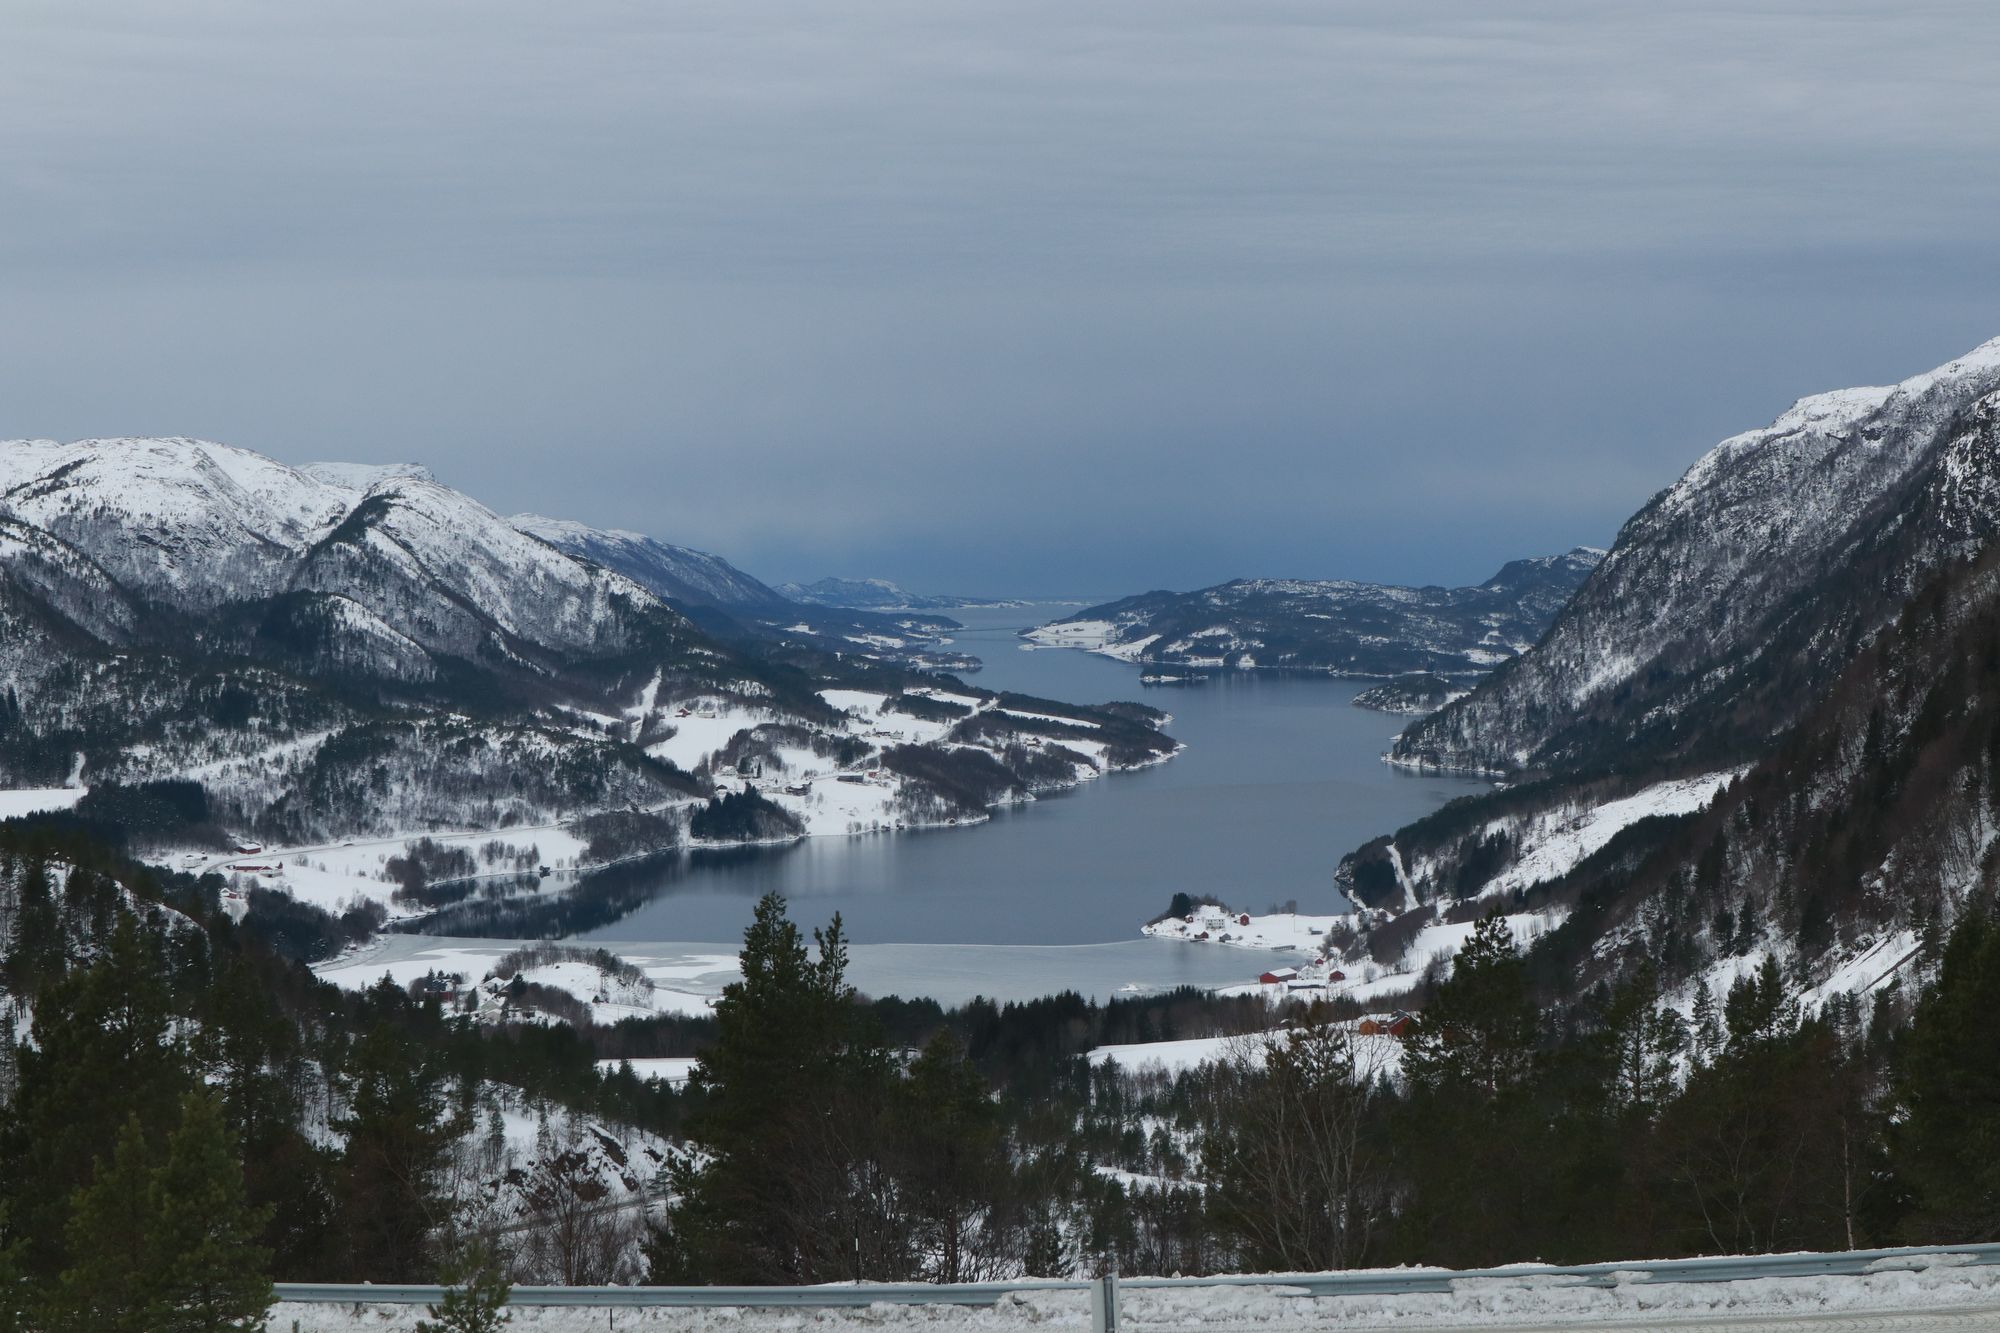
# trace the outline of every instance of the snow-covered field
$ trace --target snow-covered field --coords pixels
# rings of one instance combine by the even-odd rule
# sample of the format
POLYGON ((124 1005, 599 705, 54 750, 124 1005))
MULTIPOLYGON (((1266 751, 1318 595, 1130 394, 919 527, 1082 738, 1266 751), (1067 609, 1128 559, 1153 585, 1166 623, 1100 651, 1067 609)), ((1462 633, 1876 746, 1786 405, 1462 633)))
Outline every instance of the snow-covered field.
MULTIPOLYGON (((589 1008, 593 1022, 609 1025, 623 1018, 663 1014, 699 1014, 707 1012, 723 986, 741 976, 737 957, 730 953, 678 953, 662 956, 620 949, 617 958, 638 968, 649 984, 633 985, 582 961, 567 960, 526 968, 520 973, 527 981, 565 991, 589 1008)), ((523 946, 516 941, 435 940, 419 936, 385 936, 358 953, 344 955, 316 968, 319 977, 349 990, 362 990, 387 977, 403 987, 433 972, 461 977, 467 985, 478 985, 507 954, 523 946)))
POLYGON ((1065 647, 1100 653, 1127 661, 1134 661, 1158 636, 1127 644, 1115 642, 1120 627, 1112 621, 1092 619, 1055 622, 1034 628, 1023 636, 1031 645, 1042 647, 1065 647))
POLYGON ((582 865, 585 842, 558 825, 499 829, 410 833, 375 839, 356 839, 328 845, 267 848, 259 852, 220 856, 204 853, 169 858, 170 865, 197 874, 211 871, 276 890, 336 914, 361 902, 379 903, 392 917, 420 916, 427 908, 394 900, 398 885, 385 875, 388 860, 405 854, 409 843, 421 837, 468 853, 478 862, 480 875, 507 878, 532 873, 544 864, 557 873, 573 872, 582 865), (280 872, 242 870, 243 866, 267 867, 274 864, 282 866, 280 872))
POLYGON ((1092 1065, 1116 1064, 1129 1071, 1156 1068, 1170 1074, 1177 1074, 1228 1058, 1239 1051, 1252 1060, 1261 1057, 1261 1040, 1254 1036, 1244 1037, 1213 1037, 1101 1046, 1090 1051, 1087 1058, 1092 1065))
MULTIPOLYGON (((1121 1327, 1137 1330, 1251 1330, 1513 1328, 1733 1330, 1838 1328, 1845 1330, 1967 1330, 2000 1328, 2000 1268, 1939 1263, 1926 1268, 1849 1277, 1775 1278, 1723 1283, 1626 1282, 1610 1288, 1581 1287, 1570 1279, 1532 1275, 1462 1280, 1448 1293, 1308 1297, 1285 1285, 1199 1285, 1121 1290, 1121 1327)), ((1089 1301, 1082 1291, 1032 1291, 1005 1296, 992 1308, 875 1305, 843 1309, 515 1308, 512 1327, 525 1333, 577 1333, 668 1328, 696 1333, 788 1333, 893 1327, 980 1330, 994 1332, 1089 1328, 1089 1301)), ((388 1333, 414 1329, 423 1307, 280 1304, 271 1326, 287 1329, 295 1319, 299 1333, 388 1333)))
POLYGON ((695 1057, 637 1058, 629 1061, 601 1060, 597 1062, 599 1069, 606 1073, 614 1073, 623 1065, 630 1065, 635 1075, 643 1081, 657 1080, 676 1086, 686 1083, 698 1061, 695 1057))
POLYGON ((1227 922, 1218 927, 1205 923, 1198 911, 1193 922, 1177 917, 1170 917, 1142 926, 1143 933, 1156 938, 1195 941, 1197 936, 1206 934, 1208 938, 1198 942, 1219 944, 1239 948, 1317 954, 1323 946, 1325 934, 1343 917, 1335 915, 1308 915, 1293 913, 1250 915, 1247 924, 1242 921, 1244 913, 1226 912, 1227 922))
POLYGON ((0 790, 0 819, 14 818, 51 811, 71 809, 85 794, 87 787, 0 790))

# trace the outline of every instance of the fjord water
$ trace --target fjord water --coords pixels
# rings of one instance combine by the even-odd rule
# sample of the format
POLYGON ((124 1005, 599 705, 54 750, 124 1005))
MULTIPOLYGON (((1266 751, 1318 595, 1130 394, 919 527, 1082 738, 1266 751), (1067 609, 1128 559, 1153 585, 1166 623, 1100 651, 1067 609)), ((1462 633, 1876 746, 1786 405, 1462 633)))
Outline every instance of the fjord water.
MULTIPOLYGON (((1302 911, 1335 912, 1345 906, 1331 875, 1344 852, 1485 784, 1391 769, 1379 759, 1401 720, 1350 704, 1366 683, 1299 675, 1238 673, 1194 685, 1144 687, 1132 665, 1070 649, 1022 650, 1017 631, 1067 612, 1068 607, 1039 607, 953 612, 967 627, 955 642, 987 663, 973 681, 984 687, 1074 702, 1137 699, 1174 714, 1167 730, 1187 748, 1166 764, 1098 780, 1000 813, 983 825, 909 833, 815 838, 786 848, 691 854, 660 868, 656 895, 627 917, 587 933, 600 941, 724 941, 738 939, 757 898, 770 889, 784 894, 801 924, 821 923, 838 910, 856 944, 1075 946, 1128 940, 1179 891, 1212 894, 1251 912, 1296 898, 1302 911)), ((1212 984, 1244 972, 1251 961, 1240 952, 1148 944, 1138 947, 1206 956, 1172 978, 1212 984)), ((1097 966, 1085 956, 1052 957, 1045 964, 1076 976, 1097 966)), ((1044 949, 1009 951, 1017 966, 1034 966, 1044 949)))

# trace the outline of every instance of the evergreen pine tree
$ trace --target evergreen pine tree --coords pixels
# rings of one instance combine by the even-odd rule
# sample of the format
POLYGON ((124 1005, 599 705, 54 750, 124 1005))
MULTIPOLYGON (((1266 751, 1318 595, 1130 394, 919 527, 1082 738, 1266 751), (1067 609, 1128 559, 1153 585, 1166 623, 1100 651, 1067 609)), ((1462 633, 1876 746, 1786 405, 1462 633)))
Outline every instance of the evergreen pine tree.
POLYGON ((1797 1028, 1796 1009, 1786 998, 1781 969, 1775 955, 1767 955, 1756 973, 1741 978, 1733 984, 1724 1002, 1723 1013, 1732 1050, 1748 1042, 1784 1037, 1797 1028))
POLYGON ((241 1167, 215 1100, 199 1092, 184 1100, 181 1121, 161 1152, 155 1152, 138 1117, 127 1120, 112 1158, 75 1198, 66 1233, 73 1264, 61 1274, 54 1315, 61 1326, 118 1333, 208 1333, 263 1329, 273 1290, 264 1269, 267 1256, 254 1242, 265 1219, 244 1203, 241 1167))
POLYGON ((805 1282, 904 1275, 907 1255, 884 1208, 888 1179, 883 1164, 889 1069, 882 1047, 862 1027, 845 975, 846 943, 839 919, 815 934, 816 960, 775 892, 759 901, 741 953, 742 979, 727 986, 715 1007, 716 1039, 703 1054, 695 1076, 707 1101, 688 1129, 709 1155, 700 1169, 683 1164, 674 1171, 676 1200, 648 1250, 654 1281, 805 1282))
POLYGON ((168 1144, 164 1161, 152 1177, 149 1198, 149 1250, 157 1275, 159 1317, 153 1327, 161 1333, 210 1333, 215 1330, 261 1330, 274 1295, 267 1267, 270 1254, 255 1242, 268 1219, 263 1210, 250 1209, 245 1198, 244 1174, 217 1100, 200 1092, 185 1099, 181 1123, 168 1144))
POLYGON ((1425 1089, 1458 1088, 1493 1097, 1520 1085, 1529 1074, 1536 1033, 1537 1012, 1528 995, 1526 968, 1516 951, 1506 919, 1495 910, 1482 920, 1454 960, 1452 973, 1426 1007, 1404 1049, 1404 1071, 1414 1086, 1425 1089))
POLYGON ((1904 1044, 1897 1094, 1901 1115, 1891 1118, 1891 1165, 1914 1202, 1906 1234, 1919 1244, 1987 1240, 2000 1233, 2000 1030, 1993 1017, 2000 1009, 2000 927, 1987 911, 1973 910, 1953 932, 1945 948, 1938 980, 1919 1003, 1904 1044))
POLYGON ((173 996, 160 954, 127 916, 121 916, 97 962, 73 971, 43 990, 36 1001, 32 1044, 20 1052, 18 1093, 0 1132, 0 1193, 9 1203, 26 1250, 26 1266, 38 1279, 52 1279, 78 1256, 65 1252, 64 1240, 71 1199, 93 1180, 97 1161, 136 1115, 148 1139, 164 1138, 177 1119, 180 1097, 193 1084, 187 1056, 175 1033, 173 996))
POLYGON ((897 1137, 898 1176, 918 1224, 922 1248, 934 1258, 931 1279, 942 1283, 972 1280, 975 1268, 974 1252, 981 1237, 998 1241, 995 1212, 1009 1172, 1003 1125, 985 1082, 968 1060, 959 1039, 948 1028, 940 1030, 910 1067, 901 1089, 901 1131, 897 1137))
POLYGON ((1714 1060, 1722 1048, 1723 1033, 1713 993, 1706 980, 1697 981, 1692 1010, 1692 1032, 1695 1056, 1698 1062, 1707 1063, 1714 1060))
POLYGON ((512 1292, 502 1273, 498 1258, 488 1246, 476 1245, 465 1251, 446 1268, 445 1277, 447 1289, 440 1303, 426 1307, 430 1318, 417 1322, 415 1333, 496 1333, 512 1321, 505 1308, 512 1292))
POLYGON ((10 1233, 5 1205, 0 1202, 0 1333, 26 1333, 32 1300, 32 1285, 22 1262, 22 1244, 10 1233))
POLYGON ((348 1273, 358 1281, 418 1281, 430 1274, 429 1240, 443 1213, 438 1196, 446 1155, 455 1133, 447 1118, 442 1088, 425 1052, 398 1027, 382 1021, 369 1029, 351 1050, 341 1077, 350 1111, 334 1123, 347 1139, 339 1170, 339 1191, 348 1273))
POLYGON ((75 1260, 61 1275, 51 1323, 58 1328, 119 1333, 150 1333, 162 1313, 158 1303, 157 1276, 150 1250, 150 1194, 155 1168, 146 1130, 134 1115, 119 1133, 111 1161, 100 1164, 94 1179, 75 1195, 66 1230, 68 1250, 75 1260))
POLYGON ((1605 1035, 1613 1070, 1610 1102, 1615 1110, 1647 1117, 1673 1092, 1673 1061, 1687 1045, 1687 1028, 1677 1012, 1659 1007, 1657 973, 1647 962, 1614 990, 1605 1011, 1605 1035))

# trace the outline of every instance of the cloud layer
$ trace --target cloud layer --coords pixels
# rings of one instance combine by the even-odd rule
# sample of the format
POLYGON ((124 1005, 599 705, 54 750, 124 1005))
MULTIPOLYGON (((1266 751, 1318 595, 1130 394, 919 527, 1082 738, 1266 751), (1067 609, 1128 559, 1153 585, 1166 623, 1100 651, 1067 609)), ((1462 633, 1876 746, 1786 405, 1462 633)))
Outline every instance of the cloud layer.
POLYGON ((1112 593, 1255 573, 1472 580, 1506 557, 1610 538, 1618 521, 1711 442, 1823 387, 1901 377, 1999 332, 2000 18, 1986 3, 1309 3, 1239 0, 953 5, 876 0, 835 3, 116 3, 17 3, 0 20, 0 434, 202 433, 288 458, 416 459, 500 509, 535 508, 715 549, 765 577, 876 572, 935 589, 1112 593))

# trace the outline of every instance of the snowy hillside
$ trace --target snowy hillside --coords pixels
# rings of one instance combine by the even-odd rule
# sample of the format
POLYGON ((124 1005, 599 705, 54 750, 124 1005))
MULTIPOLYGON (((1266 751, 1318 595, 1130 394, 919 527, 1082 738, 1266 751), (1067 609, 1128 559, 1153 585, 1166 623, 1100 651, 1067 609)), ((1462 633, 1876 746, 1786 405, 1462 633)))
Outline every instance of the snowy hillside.
POLYGON ((1596 565, 1603 553, 1579 547, 1566 555, 1511 562, 1485 584, 1465 588, 1403 587, 1346 581, 1241 580, 1189 593, 1152 592, 1091 608, 1028 632, 1024 637, 1041 646, 1080 648, 1137 663, 1219 669, 1286 668, 1320 670, 1343 676, 1390 677, 1423 672, 1461 678, 1485 673, 1532 647, 1565 601, 1596 565))
POLYGON ((175 847, 219 849, 225 827, 292 852, 359 835, 376 839, 565 823, 592 850, 578 862, 594 863, 690 841, 733 842, 982 819, 990 806, 1173 753, 1150 714, 1062 708, 1042 722, 1012 716, 983 691, 956 702, 926 696, 907 668, 939 660, 937 627, 844 619, 753 635, 730 621, 699 629, 656 590, 671 565, 690 599, 759 598, 785 623, 804 612, 712 556, 548 519, 512 523, 413 465, 314 464, 297 469, 232 446, 179 438, 0 444, 0 787, 199 782, 207 804, 153 840, 175 847), (826 695, 858 686, 902 725, 861 718, 826 695))
POLYGON ((757 641, 773 651, 799 650, 856 656, 882 664, 924 670, 971 672, 981 669, 979 659, 949 648, 958 623, 946 617, 908 610, 884 611, 834 609, 773 590, 718 557, 629 532, 597 530, 576 522, 521 515, 512 520, 518 527, 572 556, 623 573, 661 598, 698 615, 704 627, 716 635, 757 641))
POLYGON ((1725 440, 1639 513, 1539 646, 1397 740, 1393 762, 1508 771, 1503 789, 1457 802, 1350 853, 1336 877, 1370 911, 1364 945, 1380 960, 1429 920, 1465 920, 1499 902, 1561 921, 1535 954, 1551 989, 1574 999, 1594 983, 1650 967, 1683 1012, 1701 987, 1719 994, 1769 961, 1808 1011, 1853 1003, 1898 1005, 1938 968, 1942 935, 1993 891, 2000 786, 1989 743, 2000 722, 2000 546, 2000 340, 1893 387, 1841 391, 1801 401, 1770 427, 1725 440))
POLYGON ((792 609, 789 599, 714 554, 665 543, 638 533, 620 530, 599 530, 577 522, 524 514, 512 518, 513 526, 569 554, 583 558, 623 574, 661 596, 699 605, 765 610, 780 614, 792 609))

